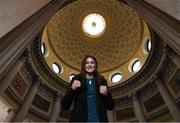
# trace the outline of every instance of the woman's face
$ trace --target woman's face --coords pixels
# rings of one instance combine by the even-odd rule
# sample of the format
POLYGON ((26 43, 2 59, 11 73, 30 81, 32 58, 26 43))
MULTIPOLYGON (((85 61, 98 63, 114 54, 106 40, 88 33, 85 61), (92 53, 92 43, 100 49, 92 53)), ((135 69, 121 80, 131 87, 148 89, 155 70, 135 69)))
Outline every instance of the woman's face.
POLYGON ((91 74, 95 71, 96 67, 96 63, 95 63, 94 59, 93 59, 90 57, 86 59, 85 67, 85 71, 89 74, 91 74))

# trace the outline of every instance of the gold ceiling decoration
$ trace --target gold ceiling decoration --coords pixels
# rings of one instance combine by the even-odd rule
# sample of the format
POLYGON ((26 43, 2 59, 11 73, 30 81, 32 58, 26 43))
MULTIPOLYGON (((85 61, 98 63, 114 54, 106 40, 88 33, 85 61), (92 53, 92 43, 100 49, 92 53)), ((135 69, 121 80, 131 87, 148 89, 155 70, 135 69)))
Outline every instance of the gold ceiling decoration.
POLYGON ((138 49, 141 42, 142 41, 143 23, 141 19, 137 13, 132 9, 123 3, 119 1, 115 0, 78 0, 66 6, 56 13, 49 22, 47 26, 48 42, 49 40, 50 45, 57 57, 67 65, 75 70, 79 70, 80 68, 81 59, 88 54, 94 55, 97 59, 99 64, 99 68, 100 72, 106 72, 114 69, 119 67, 124 64, 131 59, 138 49), (92 38, 84 34, 82 27, 82 23, 85 17, 92 13, 96 13, 102 15, 106 21, 106 29, 104 33, 100 36, 96 38, 92 38))

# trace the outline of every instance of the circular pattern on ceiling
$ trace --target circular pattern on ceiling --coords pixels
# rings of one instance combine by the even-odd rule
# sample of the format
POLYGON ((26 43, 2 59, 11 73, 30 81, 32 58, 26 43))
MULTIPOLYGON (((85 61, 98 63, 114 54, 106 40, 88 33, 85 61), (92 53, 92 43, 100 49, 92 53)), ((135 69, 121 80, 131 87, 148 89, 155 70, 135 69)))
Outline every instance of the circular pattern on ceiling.
POLYGON ((56 13, 49 22, 47 26, 47 30, 48 38, 50 45, 56 55, 63 63, 76 70, 79 70, 80 68, 81 59, 88 54, 95 56, 97 58, 99 65, 99 72, 106 72, 117 68, 125 63, 132 58, 132 57, 136 52, 141 42, 142 38, 143 26, 142 21, 138 14, 132 9, 123 3, 119 1, 113 0, 95 0, 97 1, 91 0, 78 0, 66 6, 56 13), (92 38, 84 34, 82 30, 82 23, 84 19, 87 15, 92 13, 97 13, 101 15, 105 18, 106 22, 106 30, 100 37, 92 38))
POLYGON ((82 23, 82 29, 85 34, 90 37, 95 38, 100 36, 104 33, 106 24, 105 19, 104 20, 103 16, 100 15, 95 13, 94 13, 87 15, 84 19, 82 23))

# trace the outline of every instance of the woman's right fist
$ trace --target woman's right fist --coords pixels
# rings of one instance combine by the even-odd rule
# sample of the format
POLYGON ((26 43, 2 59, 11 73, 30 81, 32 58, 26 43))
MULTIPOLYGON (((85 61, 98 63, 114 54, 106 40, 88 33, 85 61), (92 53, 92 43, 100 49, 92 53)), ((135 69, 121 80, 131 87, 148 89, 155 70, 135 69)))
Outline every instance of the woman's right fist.
POLYGON ((73 91, 74 90, 81 86, 81 82, 78 80, 74 80, 71 87, 72 87, 73 91))

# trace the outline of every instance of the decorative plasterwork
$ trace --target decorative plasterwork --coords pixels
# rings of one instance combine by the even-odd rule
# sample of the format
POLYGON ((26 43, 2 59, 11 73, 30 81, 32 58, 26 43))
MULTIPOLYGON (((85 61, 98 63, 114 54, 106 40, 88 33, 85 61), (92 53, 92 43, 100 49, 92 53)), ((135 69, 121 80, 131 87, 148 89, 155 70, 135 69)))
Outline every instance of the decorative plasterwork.
POLYGON ((130 60, 137 50, 138 49, 142 39, 143 27, 142 20, 136 12, 128 6, 123 3, 119 1, 113 0, 96 0, 98 1, 90 0, 78 0, 68 5, 56 13, 49 22, 47 26, 47 34, 48 40, 52 49, 55 54, 63 63, 76 70, 79 70, 81 61, 83 57, 88 54, 94 55, 97 59, 99 63, 99 70, 102 72, 106 72, 121 66, 129 60, 130 60), (101 36, 96 38, 92 38, 84 34, 82 30, 82 23, 84 19, 87 15, 92 13, 97 13, 101 15, 105 18, 106 22, 106 30, 101 36))
POLYGON ((138 71, 134 72, 130 72, 129 67, 133 60, 138 58, 140 61, 140 69, 144 65, 147 59, 148 59, 149 53, 145 52, 145 47, 147 39, 151 41, 149 29, 145 21, 142 20, 137 13, 128 6, 121 1, 111 0, 104 1, 100 0, 95 1, 85 0, 78 0, 66 6, 62 9, 57 12, 51 19, 45 28, 42 37, 41 42, 47 50, 44 56, 45 62, 53 72, 52 64, 56 63, 62 68, 62 72, 55 74, 65 81, 70 83, 70 75, 79 73, 80 63, 83 57, 88 54, 94 55, 97 58, 99 66, 99 70, 103 76, 107 79, 109 86, 113 86, 121 83, 127 80, 135 75, 138 71), (105 31, 101 36, 94 38, 89 37, 84 33, 82 29, 83 18, 92 13, 96 13, 102 15, 106 21, 106 27, 105 31), (117 72, 122 73, 122 79, 118 82, 113 84, 111 77, 117 72), (104 9, 107 8, 107 10, 104 9))

